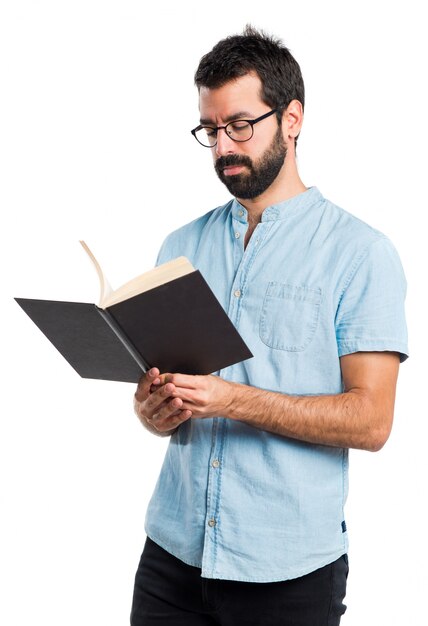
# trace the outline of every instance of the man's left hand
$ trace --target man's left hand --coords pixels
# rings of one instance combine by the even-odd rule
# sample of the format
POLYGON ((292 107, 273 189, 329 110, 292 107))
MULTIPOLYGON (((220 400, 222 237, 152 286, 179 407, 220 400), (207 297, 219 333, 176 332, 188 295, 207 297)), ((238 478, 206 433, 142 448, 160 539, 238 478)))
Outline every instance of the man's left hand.
POLYGON ((229 383, 218 376, 212 375, 189 375, 177 373, 161 374, 158 378, 160 381, 158 385, 152 385, 152 391, 159 388, 159 385, 164 385, 168 383, 173 383, 176 388, 171 395, 179 398, 183 401, 182 410, 188 409, 192 411, 192 418, 207 418, 217 416, 227 416, 227 412, 233 402, 233 383, 229 383))

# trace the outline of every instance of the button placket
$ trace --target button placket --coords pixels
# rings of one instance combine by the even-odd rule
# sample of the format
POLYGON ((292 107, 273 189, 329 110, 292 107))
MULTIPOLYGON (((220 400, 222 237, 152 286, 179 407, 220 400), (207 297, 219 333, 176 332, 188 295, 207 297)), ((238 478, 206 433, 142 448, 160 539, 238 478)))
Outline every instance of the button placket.
MULTIPOLYGON (((247 221, 243 222, 234 217, 232 221, 232 236, 234 239, 235 252, 238 263, 238 269, 242 264, 242 260, 244 253, 243 243, 246 229, 247 229, 248 225, 247 221)), ((229 316, 233 321, 234 312, 236 305, 233 301, 241 299, 242 293, 239 283, 239 268, 235 278, 234 285, 232 288, 232 296, 230 305, 229 316)), ((241 218, 244 214, 243 209, 239 209, 236 214, 241 218)))
POLYGON ((215 573, 218 535, 221 513, 222 456, 227 429, 227 420, 222 417, 215 418, 216 425, 213 436, 209 465, 207 496, 207 504, 205 522, 205 537, 202 561, 204 570, 211 572, 212 577, 215 573))
MULTIPOLYGON (((223 470, 222 454, 227 434, 227 421, 223 418, 216 418, 217 428, 213 432, 213 436, 209 469, 207 496, 207 505, 205 521, 205 538, 202 562, 203 570, 215 577, 216 569, 216 556, 219 549, 218 538, 221 533, 221 489, 223 470)), ((236 268, 235 278, 231 287, 231 293, 228 314, 233 324, 238 325, 241 304, 245 293, 245 285, 248 279, 249 272, 258 249, 251 240, 245 251, 243 246, 245 233, 248 227, 247 221, 237 219, 235 213, 230 232, 231 242, 234 249, 236 268)), ((260 230, 265 230, 258 228, 257 236, 262 237, 260 230)))
MULTIPOLYGON (((270 229, 273 222, 264 222, 257 224, 245 250, 243 248, 243 236, 239 237, 239 241, 242 242, 240 250, 241 254, 233 284, 228 314, 232 322, 237 325, 239 318, 245 286, 248 280, 248 276, 253 262, 258 253, 261 241, 270 229)), ((243 227, 248 228, 247 222, 243 224, 235 219, 233 227, 238 232, 238 228, 243 227)), ((235 237, 235 243, 238 239, 235 237)))

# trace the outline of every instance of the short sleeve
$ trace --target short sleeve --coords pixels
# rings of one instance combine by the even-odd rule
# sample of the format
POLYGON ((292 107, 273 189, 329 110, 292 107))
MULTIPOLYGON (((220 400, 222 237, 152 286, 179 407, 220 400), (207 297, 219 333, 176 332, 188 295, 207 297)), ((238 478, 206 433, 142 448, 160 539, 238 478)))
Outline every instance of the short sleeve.
POLYGON ((170 241, 171 239, 171 235, 168 235, 162 244, 158 254, 155 266, 157 266, 167 262, 175 258, 173 253, 171 249, 171 245, 170 241))
POLYGON ((401 363, 408 357, 408 341, 404 307, 407 287, 405 275, 398 255, 391 241, 385 237, 381 237, 371 244, 353 267, 345 285, 338 305, 335 322, 338 351, 339 356, 361 351, 393 351, 399 353, 401 363))

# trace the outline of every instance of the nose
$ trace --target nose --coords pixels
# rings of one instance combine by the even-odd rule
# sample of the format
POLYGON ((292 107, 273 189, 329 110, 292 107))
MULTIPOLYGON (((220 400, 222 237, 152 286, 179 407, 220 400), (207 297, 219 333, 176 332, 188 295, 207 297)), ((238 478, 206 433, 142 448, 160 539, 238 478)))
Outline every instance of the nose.
POLYGON ((214 148, 217 156, 224 156, 228 154, 234 153, 236 149, 236 144, 229 136, 224 128, 220 128, 217 132, 217 143, 214 148))

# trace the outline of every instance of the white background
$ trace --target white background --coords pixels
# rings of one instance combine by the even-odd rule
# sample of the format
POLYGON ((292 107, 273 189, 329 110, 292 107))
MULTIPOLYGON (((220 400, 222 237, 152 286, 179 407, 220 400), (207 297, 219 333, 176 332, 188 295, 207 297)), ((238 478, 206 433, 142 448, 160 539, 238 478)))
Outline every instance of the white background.
POLYGON ((13 296, 88 301, 97 300, 97 278, 77 241, 86 238, 115 287, 153 266, 159 246, 168 232, 226 201, 229 196, 213 172, 210 153, 197 145, 188 131, 198 123, 197 95, 192 76, 200 58, 222 37, 241 31, 247 21, 281 37, 301 65, 306 87, 305 121, 298 147, 299 172, 306 186, 316 185, 326 197, 386 233, 398 248, 409 283, 407 305, 411 358, 401 367, 393 432, 386 447, 377 454, 352 451, 347 521, 350 537, 350 573, 344 626, 421 626, 426 624, 427 554, 426 369, 426 175, 427 115, 425 29, 421 2, 308 2, 160 2, 147 4, 131 0, 5 1, 0 12, 1 290, 2 340, 0 464, 1 495, 0 620, 3 625, 119 626, 128 624, 134 574, 145 539, 143 520, 168 442, 147 434, 132 412, 133 385, 80 379, 12 300, 13 296))

